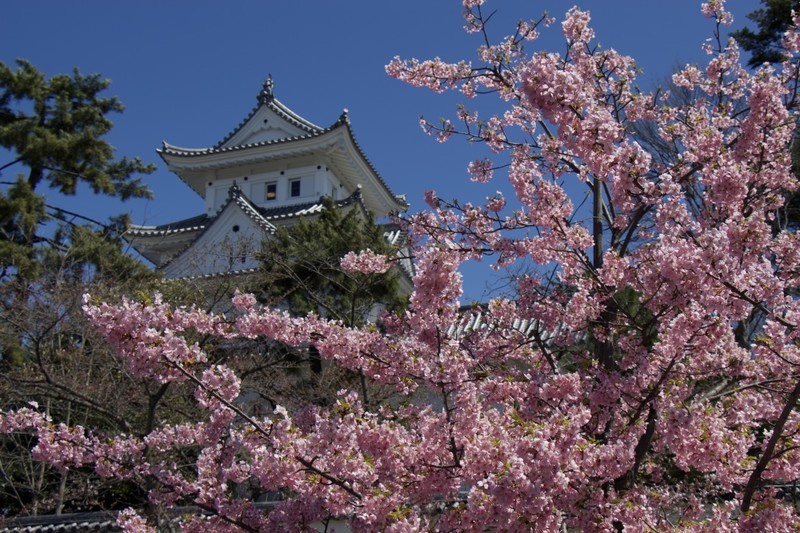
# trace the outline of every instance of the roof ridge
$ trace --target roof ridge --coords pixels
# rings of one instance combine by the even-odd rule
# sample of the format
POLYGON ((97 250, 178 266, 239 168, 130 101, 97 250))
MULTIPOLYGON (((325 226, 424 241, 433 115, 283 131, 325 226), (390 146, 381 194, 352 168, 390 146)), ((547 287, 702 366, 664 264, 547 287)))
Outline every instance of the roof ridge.
POLYGON ((257 104, 238 125, 221 140, 211 147, 216 150, 221 149, 223 145, 229 141, 249 122, 262 106, 266 107, 291 124, 311 134, 324 132, 327 128, 323 128, 317 125, 293 111, 274 96, 274 82, 270 73, 265 80, 257 96, 257 104))
MULTIPOLYGON (((259 212, 258 207, 245 195, 234 181, 233 185, 229 189, 229 198, 242 208, 249 217, 258 224, 266 231, 273 234, 278 229, 272 224, 259 212)), ((217 212, 221 214, 221 210, 217 212)))

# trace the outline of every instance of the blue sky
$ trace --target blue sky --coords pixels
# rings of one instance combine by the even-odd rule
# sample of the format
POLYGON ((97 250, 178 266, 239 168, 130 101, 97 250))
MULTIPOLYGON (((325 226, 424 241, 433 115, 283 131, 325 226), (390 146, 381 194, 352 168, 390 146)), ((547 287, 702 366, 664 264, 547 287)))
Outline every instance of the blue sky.
MULTIPOLYGON (((155 151, 163 140, 183 147, 202 147, 214 144, 237 125, 252 108, 266 74, 273 74, 276 97, 302 116, 324 127, 334 122, 344 108, 348 108, 356 136, 371 161, 396 193, 406 193, 413 210, 421 208, 423 191, 435 188, 444 198, 479 199, 493 192, 497 186, 469 183, 464 171, 469 160, 484 154, 456 140, 442 146, 421 132, 417 118, 451 117, 459 98, 414 88, 387 77, 383 67, 393 56, 427 58, 439 56, 447 60, 470 59, 480 41, 463 33, 459 0, 407 0, 403 3, 378 0, 276 0, 216 2, 179 0, 134 2, 87 0, 76 2, 30 0, 5 2, 0 20, 0 61, 9 63, 24 57, 48 75, 79 69, 84 73, 99 73, 113 81, 108 94, 118 96, 126 107, 125 114, 114 116, 115 128, 109 139, 120 155, 136 156, 158 165, 158 170, 146 180, 157 196, 155 200, 120 203, 82 194, 77 199, 54 199, 50 201, 101 219, 128 210, 136 223, 159 224, 202 212, 201 199, 166 169, 155 151)), ((592 0, 576 3, 591 12, 597 39, 603 46, 634 56, 644 72, 639 84, 646 90, 668 76, 678 64, 706 61, 700 47, 713 30, 713 23, 701 16, 699 0, 592 0)), ((573 2, 506 0, 489 0, 488 7, 499 11, 489 31, 498 38, 513 30, 513 22, 521 18, 536 18, 545 10, 560 19, 573 2)), ((728 0, 735 17, 734 29, 746 24, 745 15, 759 6, 758 0, 728 0)), ((533 47, 557 51, 563 49, 558 25, 552 26, 533 47)), ((467 298, 481 298, 484 280, 473 280, 467 298)))

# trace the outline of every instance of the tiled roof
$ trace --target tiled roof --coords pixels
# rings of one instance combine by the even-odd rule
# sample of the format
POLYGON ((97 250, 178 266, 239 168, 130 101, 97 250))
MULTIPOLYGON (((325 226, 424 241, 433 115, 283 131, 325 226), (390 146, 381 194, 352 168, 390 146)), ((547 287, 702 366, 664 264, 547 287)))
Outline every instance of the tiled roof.
POLYGON ((379 173, 372 163, 366 156, 357 140, 350 124, 349 118, 347 115, 347 111, 346 109, 338 121, 346 124, 348 134, 356 149, 364 161, 385 189, 395 200, 395 201, 406 209, 409 207, 405 195, 398 195, 391 191, 390 187, 379 173))
MULTIPOLYGON (((250 218, 266 231, 271 233, 276 230, 275 226, 265 219, 261 214, 258 207, 255 205, 242 193, 240 188, 235 184, 229 189, 229 198, 228 202, 232 201, 238 205, 246 215, 250 218)), ((217 216, 222 212, 225 206, 224 206, 218 211, 217 216)))
POLYGON ((239 125, 213 147, 218 149, 238 133, 245 124, 255 115, 259 108, 263 105, 267 107, 288 122, 301 129, 309 133, 320 133, 325 130, 319 127, 295 113, 279 101, 274 96, 274 83, 270 74, 265 81, 257 97, 257 104, 245 118, 241 121, 239 125))
POLYGON ((490 314, 486 313, 483 310, 479 309, 474 311, 464 313, 460 322, 450 327, 447 332, 447 335, 452 338, 460 338, 473 332, 484 331, 490 331, 495 328, 502 327, 509 328, 518 332, 527 337, 532 337, 538 333, 539 338, 542 342, 549 343, 556 332, 548 331, 544 329, 540 321, 535 319, 514 319, 510 325, 499 325, 492 318, 490 314))
POLYGON ((256 147, 286 143, 316 137, 334 129, 343 123, 342 118, 328 128, 323 128, 314 124, 294 112, 274 97, 272 79, 269 75, 257 97, 258 103, 242 121, 229 133, 212 147, 195 149, 178 147, 164 142, 160 152, 182 156, 197 156, 216 153, 222 153, 256 147), (224 147, 225 143, 232 139, 253 117, 263 105, 289 123, 305 132, 305 134, 247 144, 224 147))
MULTIPOLYGON (((247 212, 253 214, 268 221, 305 216, 321 212, 324 204, 321 198, 315 201, 269 208, 260 207, 254 204, 241 193, 238 187, 234 185, 236 193, 234 200, 247 212)), ((215 215, 211 216, 204 214, 165 224, 153 226, 142 226, 132 225, 127 233, 132 236, 164 236, 173 234, 203 230, 210 226, 214 219, 221 213, 231 200, 229 199, 218 211, 215 215)), ((361 199, 361 192, 358 190, 350 196, 336 202, 336 206, 340 208, 353 204, 361 199)))
POLYGON ((185 148, 172 145, 164 141, 162 147, 157 151, 163 157, 167 155, 180 157, 193 158, 216 154, 250 150, 266 146, 285 145, 319 137, 344 127, 347 134, 359 156, 377 180, 380 185, 401 208, 407 208, 407 203, 404 195, 397 195, 393 192, 363 151, 352 130, 347 109, 345 109, 335 123, 326 128, 322 128, 299 116, 275 98, 273 94, 273 84, 270 76, 266 81, 258 97, 258 104, 237 127, 212 147, 202 148, 185 148), (306 133, 302 135, 226 147, 223 146, 240 131, 255 114, 261 106, 266 106, 286 120, 306 133))
POLYGON ((260 272, 260 268, 244 268, 246 269, 230 270, 205 274, 201 274, 186 276, 182 276, 174 279, 177 279, 186 281, 203 280, 207 280, 223 278, 245 276, 255 274, 260 272))
POLYGON ((50 515, 23 517, 14 519, 4 524, 2 531, 16 533, 73 533, 92 532, 102 533, 123 531, 116 524, 116 519, 114 513, 104 512, 90 512, 88 513, 77 513, 57 515, 50 515))
POLYGON ((297 204, 266 208, 264 207, 258 207, 259 213, 265 218, 269 220, 288 218, 316 213, 320 211, 323 204, 319 199, 314 201, 297 204))
MULTIPOLYGON (((320 213, 324 207, 323 197, 316 201, 272 208, 256 207, 261 216, 268 220, 273 220, 304 216, 320 213)), ((357 189, 353 194, 341 200, 337 200, 334 205, 338 208, 342 208, 357 203, 361 203, 361 190, 357 189)))
POLYGON ((392 246, 402 245, 406 240, 408 236, 408 232, 396 224, 386 224, 382 226, 384 230, 384 236, 388 244, 392 246))
MULTIPOLYGON (((177 252, 158 268, 164 268, 172 263, 185 252, 213 225, 213 221, 222 213, 231 202, 235 203, 255 222, 267 233, 274 233, 277 229, 269 220, 273 220, 304 216, 321 212, 324 204, 321 198, 316 202, 273 208, 261 208, 252 203, 242 192, 235 183, 229 190, 229 198, 219 209, 215 215, 207 219, 202 227, 197 227, 199 232, 194 239, 177 252)), ((358 188, 354 193, 344 199, 336 201, 335 205, 340 208, 357 203, 361 205, 362 209, 365 209, 361 200, 361 192, 358 188)), ((147 235, 159 235, 156 231, 147 235)))
POLYGON ((397 256, 399 259, 398 263, 402 271, 407 277, 411 281, 416 273, 414 265, 413 258, 409 255, 409 251, 407 247, 408 232, 396 224, 386 224, 382 226, 383 230, 383 235, 389 245, 397 248, 397 256))
POLYGON ((202 214, 185 219, 160 225, 152 226, 131 225, 127 232, 131 235, 144 236, 162 235, 195 231, 203 229, 212 217, 202 214))
POLYGON ((215 146, 206 148, 185 148, 172 145, 163 140, 162 144, 162 148, 156 151, 162 154, 167 154, 188 157, 192 157, 243 150, 272 145, 284 144, 296 141, 317 137, 333 128, 305 135, 301 135, 282 138, 226 147, 215 146))

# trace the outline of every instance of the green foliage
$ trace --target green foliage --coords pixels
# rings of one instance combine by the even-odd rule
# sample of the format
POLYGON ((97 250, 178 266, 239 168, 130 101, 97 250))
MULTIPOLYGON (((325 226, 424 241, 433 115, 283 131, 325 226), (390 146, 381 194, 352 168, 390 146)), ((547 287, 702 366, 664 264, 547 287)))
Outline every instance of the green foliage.
POLYGON ((64 268, 70 271, 73 279, 88 278, 98 274, 110 273, 117 277, 140 279, 152 277, 153 273, 140 262, 124 253, 121 235, 127 225, 126 217, 114 219, 108 225, 96 223, 82 225, 74 223, 75 214, 68 215, 61 210, 49 209, 43 196, 36 194, 26 179, 21 178, 4 194, 0 191, 0 281, 6 282, 13 277, 34 281, 47 268, 64 268), (47 231, 42 230, 48 222, 47 231))
POLYGON ((21 178, 4 194, 0 191, 0 279, 4 278, 6 273, 12 269, 17 272, 22 272, 32 276, 38 274, 41 264, 37 261, 36 252, 32 245, 38 241, 37 232, 40 225, 48 219, 43 197, 34 193, 28 182, 21 178))
POLYGON ((114 126, 107 115, 124 110, 119 100, 100 96, 110 83, 96 75, 83 76, 77 69, 70 75, 60 74, 48 79, 27 61, 18 60, 16 71, 0 61, 0 146, 8 151, 10 161, 0 166, 0 171, 10 168, 24 168, 15 181, 3 181, 9 187, 0 194, 0 280, 7 281, 11 275, 32 280, 41 274, 44 263, 65 261, 59 255, 73 255, 66 260, 73 268, 80 263, 75 258, 82 258, 83 269, 117 269, 135 276, 143 270, 121 252, 117 222, 109 226, 97 223, 90 229, 73 223, 75 216, 65 217, 64 212, 47 203, 40 189, 45 185, 63 195, 76 195, 80 182, 88 185, 93 192, 119 198, 151 197, 151 192, 142 184, 139 175, 151 173, 156 168, 137 159, 115 159, 113 147, 103 138, 114 126))
MULTIPOLYGON (((305 316, 311 313, 338 320, 349 326, 358 326, 377 318, 376 313, 380 308, 391 310, 402 308, 407 298, 400 288, 398 267, 380 275, 343 272, 339 262, 345 254, 369 249, 378 254, 393 256, 397 251, 385 241, 384 229, 375 223, 371 214, 366 213, 357 205, 339 209, 331 198, 325 198, 322 212, 313 220, 303 218, 290 228, 280 228, 276 235, 264 241, 260 257, 263 275, 254 290, 266 303, 283 307, 296 316, 305 316)), ((330 404, 338 389, 360 387, 362 402, 366 405, 386 399, 386 392, 374 383, 368 383, 363 373, 350 371, 333 365, 324 367, 316 349, 294 349, 273 343, 267 348, 273 358, 284 362, 285 385, 271 392, 284 396, 280 391, 293 391, 288 397, 302 398, 305 403, 330 404), (308 363, 309 374, 304 371, 304 360, 308 363)), ((281 405, 288 405, 282 397, 281 405)))
POLYGON ((76 277, 97 276, 106 279, 112 276, 130 283, 155 278, 156 274, 139 261, 124 253, 121 248, 122 242, 119 235, 115 232, 106 230, 102 231, 94 231, 85 226, 70 226, 69 231, 70 248, 63 254, 58 254, 62 261, 75 266, 72 274, 76 277))
MULTIPOLYGON (((151 197, 136 175, 150 173, 154 168, 137 159, 115 159, 113 147, 103 138, 113 126, 107 115, 123 110, 118 100, 99 96, 110 84, 96 75, 83 76, 76 70, 70 75, 57 75, 48 79, 28 62, 19 60, 15 70, 0 62, 0 150, 8 160, 0 162, 0 171, 16 171, 15 180, 3 179, 0 194, 0 407, 15 407, 37 400, 58 421, 79 422, 105 431, 129 431, 139 429, 132 422, 136 413, 156 413, 154 403, 138 390, 138 385, 88 324, 80 308, 83 293, 119 294, 152 285, 158 276, 123 251, 121 235, 128 222, 123 217, 104 224, 53 206, 43 192, 48 188, 61 195, 76 195, 82 182, 95 193, 121 198, 151 197)), ((111 484, 79 469, 62 473, 32 459, 30 449, 36 442, 22 434, 19 439, 7 436, 0 440, 0 460, 4 482, 0 484, 0 500, 5 502, 4 512, 34 514, 121 505, 110 501, 131 501, 114 486, 133 492, 119 483, 111 484)))
POLYGON ((154 166, 144 164, 139 158, 114 160, 114 148, 102 138, 111 130, 113 124, 107 115, 113 112, 120 112, 124 109, 118 99, 99 96, 111 84, 96 74, 84 76, 76 68, 71 75, 60 74, 48 79, 27 61, 18 60, 16 71, 0 61, 0 145, 10 151, 16 158, 2 168, 19 162, 29 169, 27 180, 33 190, 44 181, 64 195, 75 195, 79 181, 87 183, 94 192, 119 197, 123 200, 134 197, 151 197, 151 193, 134 174, 148 174, 154 170, 154 166))
POLYGON ((303 219, 289 229, 281 228, 275 237, 266 241, 261 254, 264 276, 260 289, 265 300, 286 305, 293 314, 304 316, 312 312, 340 320, 349 325, 361 325, 377 303, 391 310, 403 305, 404 298, 399 289, 398 272, 394 269, 383 275, 369 276, 344 272, 340 267, 340 260, 347 253, 369 249, 379 254, 392 254, 396 251, 384 239, 383 229, 356 207, 344 213, 328 198, 320 215, 316 220, 303 219))
POLYGON ((749 14, 748 18, 758 26, 756 31, 746 27, 731 33, 743 49, 751 53, 748 65, 755 68, 766 62, 774 63, 782 61, 784 57, 784 52, 781 46, 781 39, 791 23, 791 11, 800 9, 800 0, 760 0, 764 7, 756 10, 749 14))

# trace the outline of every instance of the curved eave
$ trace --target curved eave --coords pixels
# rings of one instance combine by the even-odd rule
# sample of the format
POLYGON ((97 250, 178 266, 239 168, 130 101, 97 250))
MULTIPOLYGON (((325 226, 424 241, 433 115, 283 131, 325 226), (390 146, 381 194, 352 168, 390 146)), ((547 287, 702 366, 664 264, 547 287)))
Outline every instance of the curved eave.
POLYGON ((337 164, 344 173, 344 167, 349 167, 350 173, 354 172, 363 176, 353 186, 359 184, 368 189, 363 192, 383 208, 383 212, 405 211, 408 206, 403 197, 394 194, 366 156, 355 138, 348 119, 344 116, 331 127, 318 133, 231 147, 219 148, 188 149, 171 145, 165 142, 158 152, 170 169, 201 196, 205 196, 205 179, 190 180, 184 173, 220 169, 243 165, 287 159, 315 154, 323 155, 337 164))
MULTIPOLYGON (((276 221, 284 221, 318 215, 323 211, 324 207, 323 197, 318 201, 286 207, 295 207, 291 211, 283 212, 279 214, 271 214, 268 209, 255 207, 263 218, 269 222, 276 221)), ((346 198, 335 201, 335 208, 341 209, 355 205, 359 207, 363 216, 367 216, 368 210, 364 204, 360 188, 352 194, 346 198)))
POLYGON ((126 234, 138 237, 161 237, 176 234, 192 232, 202 230, 207 224, 210 218, 204 214, 167 224, 155 226, 151 226, 131 224, 126 231, 126 234))
POLYGON ((254 275, 262 271, 258 268, 247 268, 243 269, 212 273, 186 276, 180 276, 172 279, 180 281, 190 281, 209 280, 233 277, 242 277, 254 275))
POLYGON ((190 228, 180 231, 165 232, 153 231, 136 232, 130 230, 123 235, 124 240, 158 268, 178 251, 183 249, 197 238, 206 228, 201 226, 196 228, 190 228))
POLYGON ((407 210, 409 206, 404 196, 397 195, 393 192, 363 151, 355 136, 349 121, 345 116, 336 124, 343 123, 348 134, 349 141, 358 154, 361 161, 367 166, 368 170, 380 185, 387 196, 388 203, 393 204, 393 208, 389 211, 403 211, 407 210))
POLYGON ((337 161, 339 165, 349 167, 350 173, 361 174, 363 178, 356 181, 352 186, 360 184, 365 187, 364 194, 370 197, 386 213, 406 210, 408 206, 402 197, 395 195, 366 156, 354 136, 348 120, 340 119, 336 124, 320 133, 217 149, 213 148, 187 149, 165 143, 158 153, 171 170, 177 174, 185 183, 201 196, 205 196, 206 179, 200 178, 190 179, 186 174, 190 172, 198 172, 227 168, 318 154, 337 161))
POLYGON ((219 168, 229 165, 205 162, 209 159, 227 161, 231 159, 231 154, 238 159, 240 153, 247 153, 262 148, 279 147, 284 148, 295 143, 300 143, 321 137, 331 130, 324 130, 320 132, 309 133, 308 135, 296 136, 242 145, 219 148, 215 147, 209 148, 188 148, 175 146, 163 141, 162 147, 156 151, 171 166, 175 163, 178 168, 219 168), (199 160, 199 163, 180 164, 181 160, 199 160))
POLYGON ((319 138, 323 133, 312 134, 224 148, 185 148, 172 145, 163 140, 162 148, 156 151, 162 159, 175 174, 194 191, 204 199, 206 194, 206 179, 189 179, 184 172, 224 169, 244 164, 272 161, 313 153, 314 140, 319 138))
POLYGON ((203 230, 205 226, 202 225, 183 228, 163 230, 159 229, 153 229, 146 227, 140 227, 132 226, 127 230, 126 234, 132 237, 143 238, 154 237, 162 237, 175 234, 188 233, 203 230))

